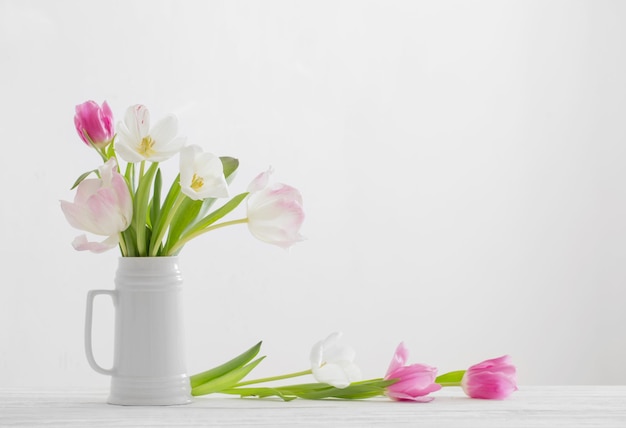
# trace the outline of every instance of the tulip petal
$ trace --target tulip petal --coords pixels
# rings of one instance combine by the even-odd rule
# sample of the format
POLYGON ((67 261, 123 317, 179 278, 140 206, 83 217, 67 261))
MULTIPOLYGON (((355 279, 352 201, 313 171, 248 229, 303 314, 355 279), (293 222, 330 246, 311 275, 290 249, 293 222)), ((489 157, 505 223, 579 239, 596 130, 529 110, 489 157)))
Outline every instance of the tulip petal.
POLYGON ((73 240, 72 245, 76 250, 81 251, 90 251, 94 253, 101 253, 116 247, 119 242, 119 239, 117 235, 112 236, 108 238, 101 242, 92 242, 88 241, 86 235, 79 235, 73 240))
POLYGON ((343 388, 347 387, 351 383, 349 378, 342 366, 335 364, 327 364, 321 367, 313 367, 312 370, 313 374, 318 382, 325 383, 329 384, 337 388, 343 388))
POLYGON ((325 360, 328 362, 335 362, 352 361, 355 359, 356 355, 355 351, 351 347, 337 343, 333 343, 333 344, 325 346, 324 351, 325 360))
POLYGON ((175 139, 178 128, 178 118, 174 115, 169 115, 157 121, 150 131, 150 136, 155 140, 154 147, 157 150, 166 148, 167 143, 175 139))
POLYGON ((267 187, 269 180, 270 176, 274 171, 272 167, 270 166, 267 171, 265 171, 257 175, 249 185, 247 189, 248 193, 254 193, 262 190, 267 187))
POLYGON ((312 366, 316 366, 318 367, 322 365, 324 361, 323 359, 326 354, 327 348, 334 346, 338 343, 342 335, 342 332, 333 332, 323 340, 316 343, 312 348, 310 354, 310 359, 312 366))
POLYGON ((78 229, 86 230, 83 226, 83 220, 88 215, 82 205, 76 204, 71 203, 67 201, 60 201, 62 211, 65 215, 66 219, 71 226, 78 229))
POLYGON ((150 114, 148 109, 142 105, 135 105, 128 108, 126 111, 124 119, 124 124, 128 132, 128 136, 137 141, 141 141, 142 138, 148 135, 150 124, 150 114))
POLYGON ((405 365, 405 364, 408 359, 408 350, 402 341, 397 347, 391 362, 387 371, 387 375, 405 365))
POLYGON ((426 403, 434 400, 434 397, 424 396, 414 396, 400 392, 394 392, 388 391, 386 395, 394 400, 399 401, 408 401, 426 403))
POLYGON ((354 382, 359 381, 362 379, 362 374, 359 367, 355 364, 351 362, 347 362, 341 365, 343 369, 347 376, 350 383, 354 382))

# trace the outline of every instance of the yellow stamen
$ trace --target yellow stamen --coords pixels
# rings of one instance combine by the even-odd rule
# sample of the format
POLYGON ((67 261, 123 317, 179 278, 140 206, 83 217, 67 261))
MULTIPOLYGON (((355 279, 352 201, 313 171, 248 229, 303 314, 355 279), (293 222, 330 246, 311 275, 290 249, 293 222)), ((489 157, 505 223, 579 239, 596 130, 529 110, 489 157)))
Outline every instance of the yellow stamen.
POLYGON ((139 153, 146 157, 148 157, 155 153, 154 152, 153 147, 155 142, 154 141, 150 136, 145 136, 142 140, 140 144, 139 151, 139 153))
POLYGON ((196 176, 198 175, 194 173, 193 177, 192 178, 191 188, 195 191, 196 191, 200 190, 203 186, 204 185, 204 181, 202 177, 196 176))

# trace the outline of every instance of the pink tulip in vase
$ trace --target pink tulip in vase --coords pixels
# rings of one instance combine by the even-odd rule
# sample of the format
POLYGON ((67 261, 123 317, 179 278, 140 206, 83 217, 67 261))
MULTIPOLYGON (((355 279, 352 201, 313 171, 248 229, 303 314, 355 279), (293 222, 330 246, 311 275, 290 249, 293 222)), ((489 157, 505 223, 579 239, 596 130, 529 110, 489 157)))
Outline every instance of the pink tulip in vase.
POLYGON ((229 197, 229 180, 240 164, 232 157, 219 157, 194 145, 186 145, 186 140, 178 135, 176 116, 166 116, 151 127, 148 109, 141 105, 130 106, 115 131, 112 112, 106 101, 100 106, 92 100, 76 106, 75 125, 81 140, 103 159, 100 167, 81 175, 74 185, 76 192, 73 202, 61 201, 61 208, 70 225, 102 239, 91 240, 85 233, 75 238, 72 244, 76 250, 98 253, 118 247, 121 251, 113 290, 93 290, 88 293, 85 332, 85 346, 88 363, 95 371, 112 376, 108 403, 124 405, 169 405, 190 403, 191 389, 186 367, 182 299, 182 278, 178 254, 187 242, 209 231, 231 225, 246 224, 252 235, 265 242, 287 249, 303 239, 299 231, 304 219, 301 196, 299 190, 284 184, 268 184, 272 169, 258 175, 244 192, 229 197), (99 295, 109 295, 115 307, 115 329, 113 366, 105 369, 96 362, 92 349, 93 301, 99 295), (180 172, 166 193, 162 194, 162 177, 159 164, 178 154, 180 172), (222 220, 246 199, 247 213, 243 219, 222 220), (125 168, 120 169, 119 158, 126 162, 125 168))

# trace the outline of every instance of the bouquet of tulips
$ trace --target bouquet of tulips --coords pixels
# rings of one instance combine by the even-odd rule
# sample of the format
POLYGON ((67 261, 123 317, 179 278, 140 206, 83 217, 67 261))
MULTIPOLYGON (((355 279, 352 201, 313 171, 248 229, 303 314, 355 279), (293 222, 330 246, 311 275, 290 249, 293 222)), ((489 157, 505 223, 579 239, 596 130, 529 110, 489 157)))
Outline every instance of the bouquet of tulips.
MULTIPOLYGON (((71 226, 105 238, 101 241, 90 241, 86 235, 79 235, 72 243, 75 249, 99 253, 118 246, 125 257, 175 256, 193 238, 215 229, 236 224, 246 224, 253 236, 265 242, 287 248, 303 239, 299 231, 304 219, 301 194, 298 190, 285 184, 269 184, 272 168, 259 174, 249 185, 246 191, 230 197, 229 185, 239 165, 237 158, 219 157, 194 145, 185 145, 185 139, 179 136, 177 120, 173 115, 165 117, 151 127, 148 109, 142 105, 129 106, 122 122, 114 129, 112 112, 106 101, 100 106, 92 100, 76 106, 75 125, 81 140, 101 157, 103 164, 79 176, 72 189, 77 188, 74 202, 61 201, 61 208, 71 226), (179 173, 164 194, 160 163, 179 155, 179 173), (225 221, 225 217, 246 199, 247 215, 243 218, 225 221), (212 207, 221 198, 228 199, 217 208, 212 207), (121 169, 120 157, 127 164, 121 169)), ((279 397, 287 401, 297 398, 310 399, 338 398, 347 399, 361 399, 385 396, 398 401, 431 401, 429 394, 447 386, 460 386, 472 398, 503 399, 516 390, 515 369, 508 356, 487 360, 470 368, 437 376, 437 368, 422 364, 407 364, 408 352, 403 343, 398 345, 385 377, 362 381, 352 348, 342 343, 340 333, 334 333, 312 347, 310 370, 253 380, 243 380, 265 357, 255 358, 262 347, 259 343, 235 358, 213 369, 191 376, 192 394, 197 396, 213 393, 234 394, 243 397, 279 397), (317 382, 278 386, 274 382, 312 374, 317 382), (258 386, 268 383, 272 386, 258 386)))
POLYGON ((437 376, 437 368, 423 364, 408 364, 408 350, 403 342, 398 345, 384 377, 366 380, 362 380, 360 370, 355 363, 355 351, 343 342, 341 333, 336 332, 315 344, 310 352, 310 369, 288 374, 252 380, 243 380, 265 357, 255 358, 261 349, 261 342, 235 358, 219 366, 191 377, 192 394, 196 396, 214 393, 231 394, 243 397, 278 397, 288 402, 296 398, 309 399, 339 398, 344 399, 365 399, 384 396, 396 401, 427 402, 434 398, 428 395, 445 387, 461 387, 470 398, 493 399, 504 399, 517 390, 516 369, 508 355, 497 358, 486 360, 467 369, 450 372, 437 376), (317 382, 277 386, 275 382, 311 374, 317 382), (272 386, 258 386, 268 383, 272 386))
POLYGON ((91 100, 77 106, 74 120, 77 132, 84 143, 98 153, 104 163, 99 168, 82 173, 71 189, 77 188, 74 202, 61 201, 61 208, 70 225, 76 228, 106 238, 101 241, 89 241, 86 235, 80 235, 73 242, 74 249, 99 253, 118 246, 123 257, 176 256, 186 243, 198 236, 215 229, 236 224, 246 224, 253 236, 265 242, 286 248, 303 239, 299 231, 304 219, 301 193, 296 189, 283 183, 268 184, 272 169, 262 172, 251 182, 246 191, 230 197, 229 184, 240 163, 233 157, 219 157, 195 145, 185 145, 185 138, 178 136, 178 123, 175 115, 169 115, 151 126, 149 110, 143 105, 130 106, 115 130, 112 111, 106 102, 99 105, 91 100), (164 195, 160 164, 178 153, 180 170, 164 195), (221 220, 244 201, 247 201, 247 217, 226 221, 221 220), (221 198, 229 199, 214 210, 213 206, 221 198), (120 158, 127 164, 121 169, 120 158))

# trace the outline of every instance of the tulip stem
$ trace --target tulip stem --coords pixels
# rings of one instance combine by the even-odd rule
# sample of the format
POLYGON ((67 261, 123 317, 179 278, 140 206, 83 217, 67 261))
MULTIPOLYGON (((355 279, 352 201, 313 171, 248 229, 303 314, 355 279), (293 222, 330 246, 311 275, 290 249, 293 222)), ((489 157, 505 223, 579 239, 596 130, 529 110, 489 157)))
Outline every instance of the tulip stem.
POLYGON ((222 223, 214 224, 205 228, 190 234, 184 238, 180 240, 168 251, 167 256, 175 255, 187 242, 196 237, 210 231, 231 225, 247 223, 249 218, 245 218, 228 221, 222 223))
POLYGON ((87 139, 88 140, 90 145, 96 150, 106 164, 107 159, 108 161, 106 154, 104 150, 104 148, 99 148, 93 141, 89 135, 86 130, 83 130, 83 134, 87 139))
POLYGON ((312 374, 312 369, 302 371, 283 375, 276 376, 257 379, 238 383, 233 388, 254 384, 262 383, 281 380, 286 379, 308 375, 312 374))
POLYGON ((442 387, 460 387, 462 383, 458 382, 434 382, 436 383, 442 387))
POLYGON ((125 239, 123 233, 120 232, 119 235, 119 243, 122 256, 127 256, 128 254, 127 245, 126 247, 125 239))

